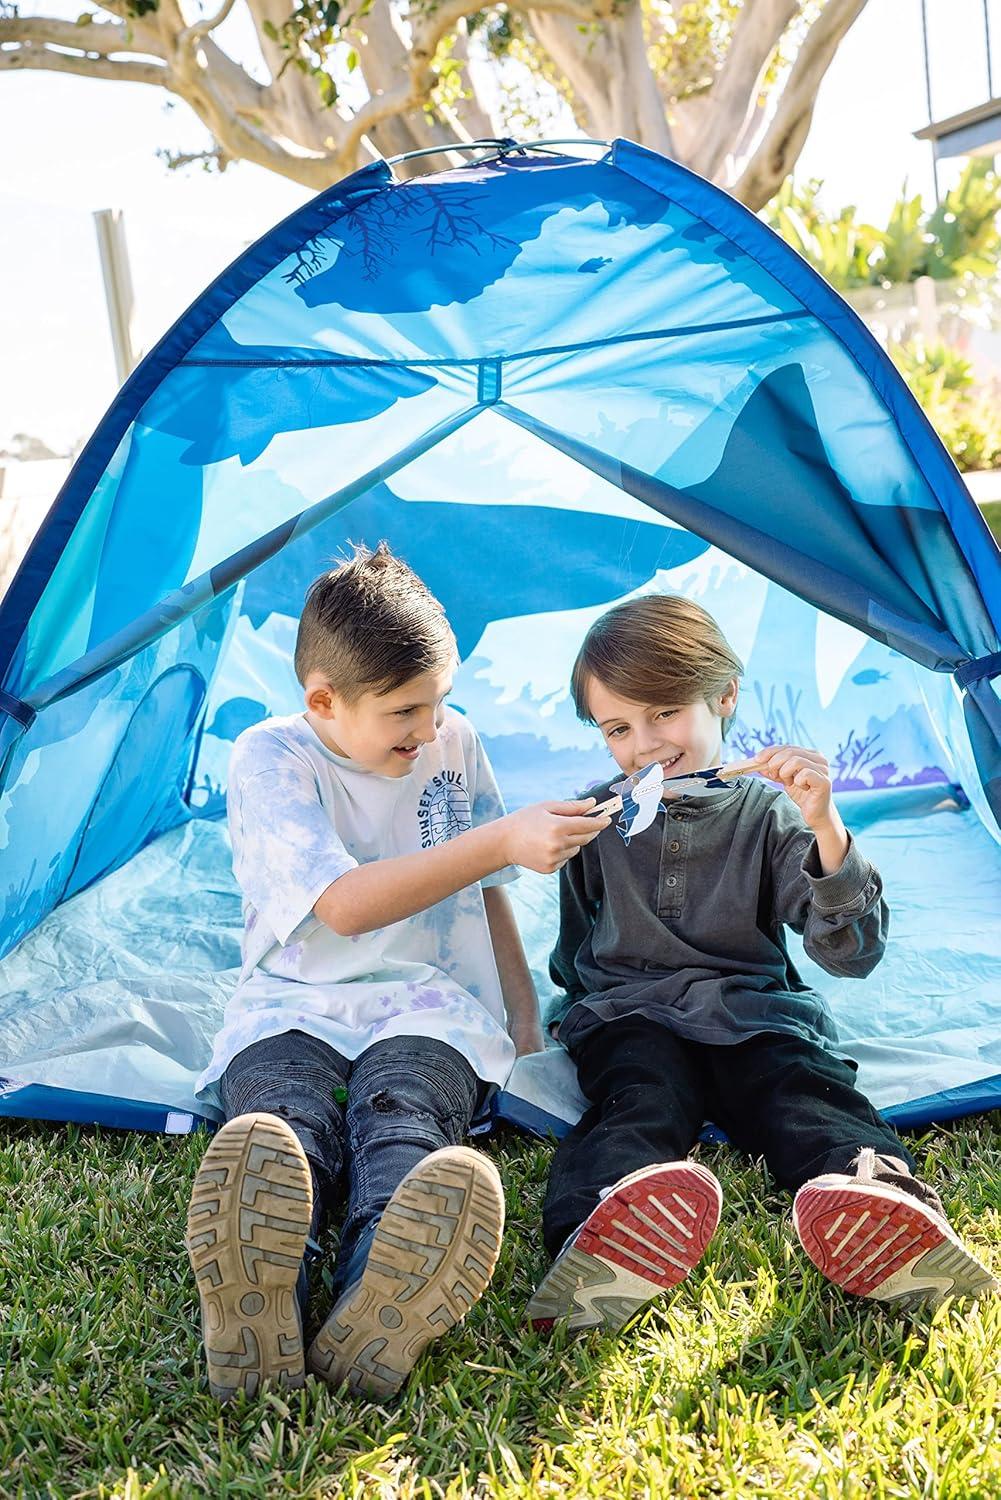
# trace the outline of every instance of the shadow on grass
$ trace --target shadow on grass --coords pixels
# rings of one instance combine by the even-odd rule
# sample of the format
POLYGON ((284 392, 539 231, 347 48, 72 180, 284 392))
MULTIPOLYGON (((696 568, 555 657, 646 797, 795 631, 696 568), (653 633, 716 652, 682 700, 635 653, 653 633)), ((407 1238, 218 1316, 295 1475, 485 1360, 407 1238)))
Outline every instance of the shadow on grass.
MULTIPOLYGON (((332 1392, 310 1380, 303 1392, 267 1394, 220 1411, 205 1391, 195 1318, 197 1303, 182 1244, 187 1195, 205 1140, 121 1135, 71 1127, 8 1125, 0 1128, 0 1193, 7 1207, 0 1256, 0 1471, 6 1475, 4 1494, 144 1499, 208 1495, 285 1497, 482 1495, 492 1497, 647 1494, 864 1495, 907 1468, 922 1433, 933 1432, 941 1466, 942 1430, 960 1402, 970 1421, 950 1438, 953 1468, 978 1452, 976 1432, 989 1432, 989 1382, 1001 1350, 997 1311, 946 1307, 932 1314, 904 1314, 847 1297, 824 1283, 792 1241, 788 1199, 773 1191, 763 1172, 722 1147, 702 1148, 702 1159, 720 1175, 726 1197, 722 1225, 697 1273, 618 1336, 535 1335, 523 1323, 524 1305, 546 1262, 538 1229, 548 1150, 511 1133, 486 1147, 504 1175, 509 1224, 495 1281, 465 1323, 428 1350, 400 1399, 387 1410, 332 1392), (858 1490, 843 1484, 847 1466, 860 1474, 858 1490)), ((1001 1145, 996 1116, 962 1131, 939 1132, 922 1142, 924 1164, 946 1187, 963 1231, 964 1184, 987 1254, 1001 1252, 1001 1145)), ((997 1488, 965 1471, 960 1489, 938 1488, 936 1496, 1001 1493, 1001 1467, 997 1488)))

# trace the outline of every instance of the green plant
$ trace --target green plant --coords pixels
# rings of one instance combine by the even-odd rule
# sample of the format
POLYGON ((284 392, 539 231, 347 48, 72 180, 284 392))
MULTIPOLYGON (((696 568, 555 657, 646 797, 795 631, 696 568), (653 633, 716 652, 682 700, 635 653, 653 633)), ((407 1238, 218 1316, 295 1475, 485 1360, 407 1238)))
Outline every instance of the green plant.
POLYGON ((804 187, 799 187, 789 178, 761 216, 802 256, 834 286, 843 291, 870 284, 872 273, 870 259, 877 251, 876 230, 856 220, 856 207, 847 205, 835 218, 828 217, 817 201, 823 182, 812 178, 804 187))
POLYGON ((981 510, 985 520, 995 539, 1001 548, 1001 501, 992 501, 982 505, 981 510))
MULTIPOLYGON (((509 1223, 492 1286, 462 1325, 428 1349, 400 1398, 383 1408, 310 1381, 302 1391, 274 1391, 222 1410, 208 1397, 198 1342, 196 1297, 181 1238, 187 1199, 205 1137, 163 1137, 1 1120, 0 1125, 0 1493, 4 1500, 438 1500, 649 1500, 661 1496, 770 1500, 984 1500, 1001 1495, 1001 1296, 916 1310, 854 1298, 825 1283, 796 1246, 789 1221, 789 1201, 758 1166, 723 1146, 699 1146, 699 1157, 722 1179, 726 1208, 720 1228, 696 1273, 619 1335, 536 1334, 524 1324, 524 1305, 546 1262, 538 1226, 550 1149, 511 1134, 486 1144, 504 1179, 509 1223)), ((996 1111, 910 1140, 922 1174, 938 1184, 958 1232, 993 1269, 1001 1269, 1001 1115, 996 1111)))
POLYGON ((975 390, 973 366, 957 351, 944 344, 926 346, 918 339, 907 343, 891 346, 888 352, 960 469, 965 471, 996 467, 1001 463, 1001 413, 996 392, 989 389, 975 390))
POLYGON ((959 182, 933 211, 927 212, 920 195, 908 196, 905 187, 893 207, 884 229, 858 219, 855 205, 846 206, 832 217, 817 202, 823 183, 815 178, 800 187, 789 178, 762 213, 762 218, 839 291, 870 285, 885 286, 910 282, 927 275, 939 280, 996 277, 1001 259, 1001 176, 986 158, 970 160, 959 182))

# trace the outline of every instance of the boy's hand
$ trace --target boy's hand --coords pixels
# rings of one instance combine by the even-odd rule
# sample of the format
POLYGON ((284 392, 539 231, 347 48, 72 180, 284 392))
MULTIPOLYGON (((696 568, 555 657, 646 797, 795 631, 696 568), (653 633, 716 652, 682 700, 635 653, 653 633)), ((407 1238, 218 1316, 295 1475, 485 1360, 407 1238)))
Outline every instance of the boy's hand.
POLYGON ((608 814, 589 818, 582 815, 596 805, 596 799, 592 797, 583 800, 535 804, 508 815, 502 820, 507 863, 519 865, 546 874, 556 871, 583 847, 599 835, 612 821, 608 814))
POLYGON ((818 751, 794 745, 768 746, 757 755, 748 768, 781 785, 800 809, 808 826, 815 831, 829 827, 837 816, 833 801, 830 767, 826 758, 818 751))
POLYGON ((820 752, 798 746, 782 745, 768 747, 760 752, 750 768, 767 778, 781 784, 786 792, 799 807, 805 821, 815 835, 821 868, 824 875, 831 875, 839 870, 849 849, 849 837, 833 799, 829 762, 820 752))

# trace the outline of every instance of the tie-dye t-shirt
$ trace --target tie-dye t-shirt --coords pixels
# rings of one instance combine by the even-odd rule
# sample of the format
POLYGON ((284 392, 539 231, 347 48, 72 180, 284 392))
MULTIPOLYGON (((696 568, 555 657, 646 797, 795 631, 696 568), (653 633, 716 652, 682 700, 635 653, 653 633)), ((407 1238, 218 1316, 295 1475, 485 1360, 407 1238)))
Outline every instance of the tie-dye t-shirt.
POLYGON ((374 774, 323 746, 303 714, 268 719, 242 733, 233 747, 228 786, 228 814, 235 873, 244 896, 243 967, 197 1091, 209 1088, 236 1054, 259 1040, 293 1029, 308 1032, 351 1059, 384 1037, 419 1034, 444 1041, 463 1054, 484 1082, 504 1083, 515 1058, 505 1027, 503 1002, 481 887, 516 879, 517 871, 507 868, 412 917, 355 937, 342 937, 314 916, 313 906, 329 884, 360 864, 426 849, 505 813, 495 779, 475 730, 464 716, 448 708, 436 742, 424 746, 408 775, 397 778, 374 774))

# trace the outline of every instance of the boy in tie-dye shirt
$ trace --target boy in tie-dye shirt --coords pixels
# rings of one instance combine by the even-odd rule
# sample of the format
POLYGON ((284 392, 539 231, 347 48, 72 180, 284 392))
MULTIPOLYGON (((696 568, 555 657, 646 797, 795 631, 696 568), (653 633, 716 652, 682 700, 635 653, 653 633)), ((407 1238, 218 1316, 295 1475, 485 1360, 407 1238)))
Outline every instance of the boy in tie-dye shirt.
POLYGON ((199 1089, 214 1092, 227 1118, 198 1169, 189 1212, 187 1246, 199 1287, 210 1387, 221 1400, 270 1382, 300 1386, 306 1371, 381 1399, 397 1391, 426 1344, 459 1320, 487 1286, 501 1242, 503 1203, 498 1175, 488 1159, 459 1143, 495 1085, 503 1084, 516 1054, 542 1049, 536 997, 504 885, 516 876, 515 864, 552 872, 607 826, 608 818, 583 816, 594 801, 537 805, 506 816, 489 763, 469 719, 445 705, 456 663, 455 640, 441 607, 410 569, 382 544, 320 577, 308 592, 294 660, 305 697, 305 713, 262 721, 237 739, 229 771, 228 811, 235 872, 244 895, 243 968, 199 1089), (303 1344, 304 1258, 324 1211, 347 1196, 347 1211, 335 1273, 336 1304, 306 1353, 303 1344))

